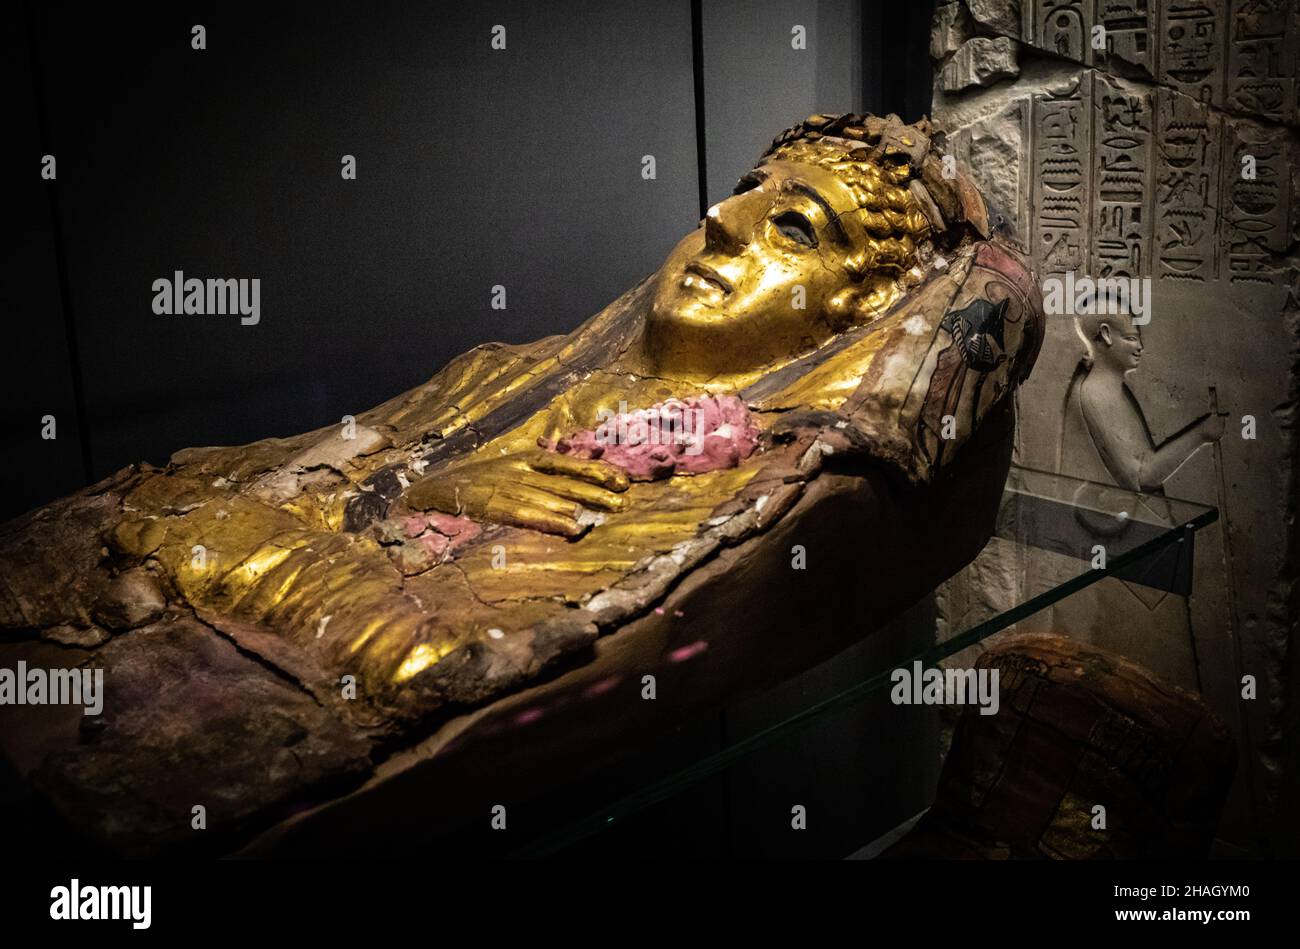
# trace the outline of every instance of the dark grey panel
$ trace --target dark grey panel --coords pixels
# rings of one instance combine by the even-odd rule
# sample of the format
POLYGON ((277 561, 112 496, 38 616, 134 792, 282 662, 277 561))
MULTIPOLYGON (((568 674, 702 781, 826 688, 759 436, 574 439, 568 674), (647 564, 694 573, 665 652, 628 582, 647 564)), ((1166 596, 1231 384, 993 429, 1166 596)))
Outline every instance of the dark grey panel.
POLYGON ((86 483, 68 343, 58 285, 51 199, 61 180, 49 181, 40 178, 42 150, 21 16, 10 16, 0 49, 0 73, 9 92, 4 174, 6 221, 12 231, 3 256, 3 348, 7 355, 0 408, 0 426, 5 442, 0 477, 0 520, 5 520, 51 498, 71 492, 86 483), (42 439, 42 418, 55 416, 55 439, 42 439))
POLYGON ((367 408, 427 378, 454 355, 487 340, 525 341, 570 329, 654 267, 698 218, 689 3, 648 4, 313 4, 309 12, 219 6, 198 14, 171 7, 135 20, 45 8, 38 15, 39 54, 65 201, 71 294, 82 340, 97 474, 140 458, 161 462, 176 448, 295 433, 367 408), (157 316, 151 311, 152 281, 180 269, 190 276, 261 278, 261 323, 243 327, 234 316, 157 316), (190 49, 192 23, 207 27, 208 50, 190 49), (358 180, 341 180, 340 157, 357 156, 358 180), (491 287, 506 286, 508 309, 490 309, 491 287), (493 25, 506 26, 506 51, 489 48, 493 25), (642 180, 641 158, 656 156, 657 180, 642 180))
POLYGON ((881 114, 894 113, 907 122, 913 122, 930 113, 933 95, 933 72, 928 53, 929 32, 934 10, 945 0, 910 0, 904 3, 869 0, 866 6, 869 11, 864 36, 867 47, 865 51, 867 110, 881 114))
POLYGON ((862 2, 851 0, 704 0, 702 7, 708 199, 711 204, 725 198, 778 132, 816 112, 842 112, 862 109, 862 2), (806 49, 792 48, 794 26, 806 27, 806 49))

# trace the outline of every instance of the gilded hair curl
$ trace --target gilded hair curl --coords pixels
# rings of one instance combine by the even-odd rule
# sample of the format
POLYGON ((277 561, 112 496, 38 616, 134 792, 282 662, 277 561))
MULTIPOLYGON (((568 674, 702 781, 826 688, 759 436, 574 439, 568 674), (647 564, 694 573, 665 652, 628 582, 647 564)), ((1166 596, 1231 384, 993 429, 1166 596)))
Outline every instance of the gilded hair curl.
POLYGON ((812 116, 778 135, 759 159, 758 167, 770 161, 785 160, 822 167, 838 175, 855 197, 863 227, 869 238, 865 271, 901 275, 926 260, 935 249, 947 252, 968 238, 988 237, 988 213, 979 192, 951 159, 945 161, 941 137, 925 118, 910 126, 894 115, 849 114, 812 116))

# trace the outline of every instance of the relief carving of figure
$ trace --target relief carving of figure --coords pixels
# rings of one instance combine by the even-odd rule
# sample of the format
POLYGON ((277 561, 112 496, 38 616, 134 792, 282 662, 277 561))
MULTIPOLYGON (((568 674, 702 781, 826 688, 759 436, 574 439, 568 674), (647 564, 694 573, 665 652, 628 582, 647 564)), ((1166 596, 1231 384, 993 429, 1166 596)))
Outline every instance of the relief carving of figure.
POLYGON ((1062 472, 1088 480, 1111 483, 1133 491, 1159 492, 1164 484, 1198 449, 1219 439, 1224 432, 1224 416, 1214 412, 1195 420, 1159 445, 1155 443, 1140 404, 1126 382, 1127 375, 1138 370, 1143 350, 1140 328, 1126 315, 1096 314, 1075 317, 1076 329, 1085 346, 1085 354, 1068 390, 1062 441, 1062 472))
MULTIPOLYGON (((1075 491, 1075 517, 1094 542, 1114 556, 1141 511, 1132 510, 1133 504, 1145 510, 1157 524, 1169 518, 1163 484, 1204 446, 1215 443, 1224 433, 1225 416, 1215 411, 1197 419, 1157 445, 1141 405, 1126 380, 1139 367, 1144 349, 1140 331, 1129 315, 1100 313, 1074 317, 1076 330, 1085 351, 1068 388, 1058 458, 1058 471, 1086 481, 1075 491), (1141 492, 1137 500, 1126 492, 1141 492)), ((1137 657, 1170 680, 1189 687, 1198 687, 1200 673, 1186 599, 1129 578, 1109 578, 1075 600, 1058 603, 1052 610, 1053 624, 1082 637, 1120 646, 1124 654, 1137 657), (1114 620, 1140 603, 1145 609, 1144 624, 1118 627, 1114 620)))

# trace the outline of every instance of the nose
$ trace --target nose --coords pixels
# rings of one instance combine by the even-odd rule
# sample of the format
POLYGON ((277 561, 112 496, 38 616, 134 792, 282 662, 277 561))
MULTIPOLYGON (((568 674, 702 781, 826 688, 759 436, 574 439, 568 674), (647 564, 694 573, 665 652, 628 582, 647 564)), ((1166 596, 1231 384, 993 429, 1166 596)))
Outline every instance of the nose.
POLYGON ((727 255, 737 253, 745 244, 735 211, 736 199, 729 199, 711 207, 705 215, 704 224, 706 249, 727 255))

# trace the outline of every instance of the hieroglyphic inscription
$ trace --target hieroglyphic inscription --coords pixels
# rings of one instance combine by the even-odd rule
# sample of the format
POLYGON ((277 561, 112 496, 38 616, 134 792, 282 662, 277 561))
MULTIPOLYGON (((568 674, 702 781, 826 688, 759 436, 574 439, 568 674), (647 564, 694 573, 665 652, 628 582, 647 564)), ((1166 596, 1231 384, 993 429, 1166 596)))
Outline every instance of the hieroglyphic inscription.
POLYGON ((1296 64, 1300 33, 1300 10, 1294 0, 1023 0, 1023 32, 1031 45, 1082 64, 1103 66, 1112 59, 1119 59, 1138 67, 1148 76, 1201 102, 1282 121, 1297 120, 1296 64), (1099 37, 1105 39, 1102 51, 1093 48, 1099 37))
POLYGON ((1033 6, 1036 16, 1030 35, 1034 45, 1067 58, 1082 62, 1090 63, 1091 11, 1086 9, 1083 0, 1038 0, 1033 6))
POLYGON ((1093 101, 1094 107, 1093 155, 1096 187, 1093 212, 1092 274, 1099 277, 1118 276, 1141 277, 1150 275, 1150 215, 1147 211, 1148 195, 1147 179, 1151 168, 1152 128, 1152 104, 1150 94, 1129 89, 1101 73, 1094 73, 1093 101))
POLYGON ((1023 24, 1031 44, 1081 63, 1078 84, 1033 95, 1030 105, 1031 252, 1043 276, 1086 271, 1095 276, 1151 276, 1164 281, 1271 283, 1281 278, 1276 259, 1286 246, 1291 207, 1286 132, 1244 118, 1225 120, 1221 106, 1284 122, 1294 119, 1298 105, 1295 73, 1300 30, 1296 0, 1025 0, 1023 24), (1159 82, 1117 78, 1085 66, 1116 58, 1139 67, 1159 82), (1093 53, 1090 44, 1095 26, 1105 27, 1106 51, 1093 53), (1254 179, 1241 175, 1245 155, 1254 157, 1254 179))
POLYGON ((1151 36, 1156 32, 1150 0, 1096 0, 1096 20, 1105 30, 1105 55, 1096 56, 1099 64, 1108 56, 1115 56, 1144 69, 1149 76, 1154 74, 1156 50, 1151 36))
POLYGON ((1222 238, 1228 278, 1231 282, 1270 284, 1282 282, 1282 275, 1275 262, 1276 256, 1286 246, 1290 180, 1284 134, 1279 130, 1242 122, 1228 125, 1228 151, 1224 168, 1226 202, 1223 211, 1222 238), (1242 170, 1249 164, 1254 177, 1243 177, 1242 170), (1242 162, 1249 156, 1251 163, 1242 162))
POLYGON ((1235 0, 1229 27, 1227 56, 1228 68, 1227 102, 1229 107, 1277 119, 1293 115, 1295 108, 1295 34, 1287 25, 1294 26, 1295 8, 1292 0, 1235 0))
POLYGON ((1216 247, 1218 196, 1217 175, 1220 121, 1203 105, 1187 97, 1161 89, 1157 92, 1158 164, 1155 180, 1155 229, 1158 260, 1156 275, 1161 280, 1204 281, 1218 276, 1216 247))
POLYGON ((1089 260, 1088 232, 1091 185, 1090 123, 1088 83, 1077 78, 1068 88, 1055 93, 1035 95, 1033 101, 1033 123, 1036 139, 1033 156, 1034 212, 1034 231, 1031 252, 1039 263, 1041 275, 1080 272, 1089 260))
POLYGON ((1224 0, 1170 0, 1164 5, 1158 55, 1162 82, 1202 103, 1220 103, 1223 84, 1223 46, 1224 0))

